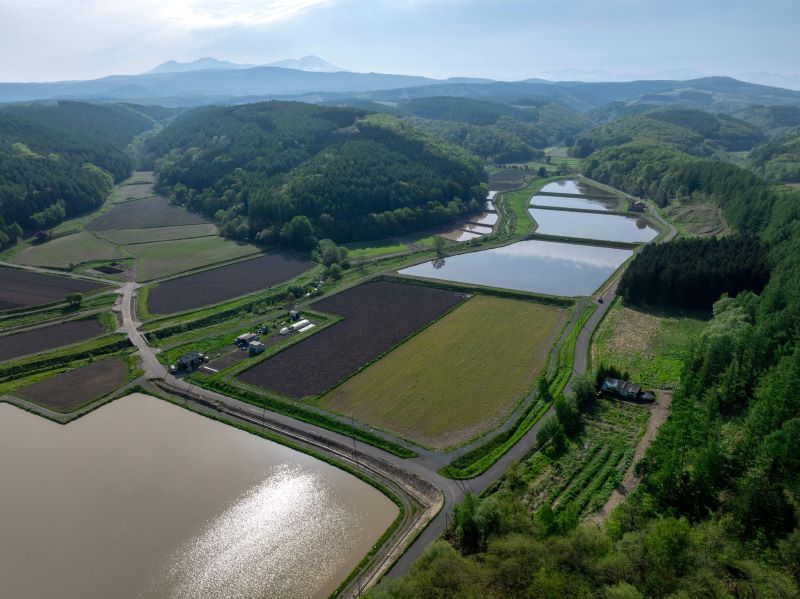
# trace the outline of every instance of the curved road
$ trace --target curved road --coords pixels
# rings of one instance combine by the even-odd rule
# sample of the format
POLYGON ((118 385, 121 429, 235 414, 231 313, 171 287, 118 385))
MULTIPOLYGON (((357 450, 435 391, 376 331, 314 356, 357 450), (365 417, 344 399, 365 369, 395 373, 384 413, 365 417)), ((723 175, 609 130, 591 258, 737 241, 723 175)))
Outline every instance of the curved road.
MULTIPOLYGON (((420 557, 427 545, 442 534, 455 506, 467 492, 481 493, 502 476, 509 466, 523 458, 534 448, 540 424, 555 410, 551 407, 545 415, 499 460, 482 475, 466 481, 457 481, 443 477, 435 470, 440 466, 424 456, 408 459, 398 457, 375 447, 361 443, 355 455, 356 459, 370 459, 415 476, 439 490, 443 497, 443 507, 389 571, 388 576, 400 576, 407 572, 413 562, 420 557)), ((135 301, 138 284, 129 281, 121 287, 122 294, 119 305, 124 329, 139 352, 146 378, 153 380, 162 380, 169 387, 227 408, 265 426, 284 436, 303 437, 310 444, 330 452, 329 448, 320 445, 320 439, 344 447, 353 446, 353 441, 350 437, 273 412, 266 412, 261 408, 188 383, 169 374, 139 330, 140 323, 136 321, 135 301)), ((572 377, 567 385, 568 389, 574 377, 586 371, 589 347, 593 333, 611 306, 616 296, 618 277, 597 296, 598 307, 579 333, 576 344, 572 377)), ((651 214, 667 231, 660 242, 670 241, 677 233, 676 229, 659 216, 651 205, 651 214)))

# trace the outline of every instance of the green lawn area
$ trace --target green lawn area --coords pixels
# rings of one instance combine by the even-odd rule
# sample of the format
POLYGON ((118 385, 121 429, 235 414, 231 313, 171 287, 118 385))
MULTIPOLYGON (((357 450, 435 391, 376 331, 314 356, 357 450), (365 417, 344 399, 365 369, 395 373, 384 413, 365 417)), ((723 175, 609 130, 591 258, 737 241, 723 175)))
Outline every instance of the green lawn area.
POLYGON ((218 237, 200 237, 191 239, 150 243, 126 246, 129 252, 136 257, 136 278, 139 282, 153 280, 212 265, 259 253, 260 249, 251 244, 239 243, 218 237))
POLYGON ((692 342, 704 328, 706 321, 692 314, 646 312, 624 306, 618 299, 601 324, 594 336, 592 350, 593 364, 605 363, 614 365, 629 372, 632 380, 649 388, 674 389, 678 384, 684 360, 688 356, 692 342))
POLYGON ((186 225, 151 228, 127 229, 114 229, 98 232, 99 236, 118 244, 134 244, 174 240, 217 235, 218 231, 217 227, 211 223, 206 224, 186 225))
POLYGON ((462 443, 499 424, 509 415, 515 405, 532 387, 545 366, 548 354, 565 321, 566 312, 561 309, 530 302, 481 296, 474 297, 364 370, 321 398, 320 404, 327 409, 348 415, 429 447, 442 448, 462 443))
POLYGON ((114 260, 129 257, 122 248, 108 241, 98 238, 88 232, 79 232, 36 245, 32 245, 14 255, 12 262, 17 264, 56 268, 67 268, 72 264, 79 264, 91 261, 114 260))
POLYGON ((424 236, 416 235, 410 235, 405 237, 371 241, 350 243, 344 245, 348 250, 349 259, 354 261, 369 260, 400 253, 432 248, 434 244, 434 235, 428 235, 424 236))

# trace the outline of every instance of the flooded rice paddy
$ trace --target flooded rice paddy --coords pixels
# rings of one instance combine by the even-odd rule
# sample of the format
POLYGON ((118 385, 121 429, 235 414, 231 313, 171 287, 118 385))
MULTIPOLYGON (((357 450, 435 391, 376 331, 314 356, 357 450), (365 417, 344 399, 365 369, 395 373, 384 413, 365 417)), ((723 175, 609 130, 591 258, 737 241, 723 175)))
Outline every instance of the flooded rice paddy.
POLYGON ((0 404, 0 539, 0 588, 4 597, 48 598, 125 597, 217 598, 286 597, 326 597, 340 584, 396 517, 398 508, 377 490, 343 471, 305 455, 145 395, 135 394, 114 402, 64 427, 6 404, 0 404))
POLYGON ((567 296, 590 295, 622 264, 632 256, 632 250, 627 250, 536 240, 526 240, 502 247, 463 254, 427 262, 401 270, 400 274, 552 295, 567 296))
POLYGON ((547 235, 597 240, 625 242, 647 242, 658 236, 658 231, 645 220, 636 216, 608 215, 573 211, 538 209, 529 209, 532 216, 538 224, 536 233, 547 235))
POLYGON ((534 206, 539 206, 563 208, 573 210, 591 210, 612 211, 617 210, 619 201, 616 198, 600 199, 581 197, 547 196, 543 195, 534 195, 530 203, 534 206))
POLYGON ((605 190, 577 180, 564 180, 550 183, 544 186, 540 191, 548 193, 561 193, 584 196, 603 196, 614 197, 605 190))

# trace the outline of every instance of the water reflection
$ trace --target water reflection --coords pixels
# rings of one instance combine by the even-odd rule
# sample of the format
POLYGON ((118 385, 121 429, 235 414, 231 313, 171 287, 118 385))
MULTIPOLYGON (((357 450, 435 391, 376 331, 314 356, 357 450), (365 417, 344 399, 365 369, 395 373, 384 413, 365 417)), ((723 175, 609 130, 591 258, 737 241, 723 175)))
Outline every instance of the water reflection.
POLYGON ((446 261, 430 261, 401 270, 401 274, 555 295, 570 296, 590 295, 626 260, 632 256, 632 251, 619 249, 579 245, 538 240, 528 240, 501 247, 448 257, 446 261))
POLYGON ((608 192, 602 189, 580 181, 574 180, 563 180, 550 183, 544 186, 541 191, 552 193, 563 193, 579 195, 589 195, 610 196, 608 192))
POLYGON ((540 209, 530 209, 531 214, 538 224, 537 233, 548 235, 598 240, 629 242, 648 242, 657 236, 658 231, 642 219, 632 216, 612 215, 567 211, 540 209))
POLYGON ((551 196, 535 195, 530 202, 535 206, 542 206, 564 208, 575 210, 594 210, 613 211, 617 209, 619 201, 615 198, 610 198, 606 200, 580 197, 571 197, 551 196))
POLYGON ((6 404, 0 404, 0 592, 3 597, 78 599, 105 597, 120 599, 148 597, 326 597, 337 587, 397 515, 397 507, 373 487, 321 461, 147 396, 136 394, 116 401, 63 427, 6 404))
POLYGON ((170 567, 158 585, 160 589, 171 589, 170 595, 178 599, 193 599, 197 597, 222 597, 240 599, 261 596, 267 588, 271 596, 290 597, 311 597, 319 593, 319 582, 335 575, 335 566, 327 559, 314 559, 314 576, 297 575, 309 569, 308 559, 333 541, 345 551, 353 551, 356 538, 362 533, 361 526, 352 526, 351 517, 316 476, 297 467, 282 465, 270 476, 249 491, 208 525, 204 531, 183 545, 169 560, 170 567), (251 564, 263 564, 262 568, 253 569, 251 564), (328 507, 320 511, 319 505, 328 507))

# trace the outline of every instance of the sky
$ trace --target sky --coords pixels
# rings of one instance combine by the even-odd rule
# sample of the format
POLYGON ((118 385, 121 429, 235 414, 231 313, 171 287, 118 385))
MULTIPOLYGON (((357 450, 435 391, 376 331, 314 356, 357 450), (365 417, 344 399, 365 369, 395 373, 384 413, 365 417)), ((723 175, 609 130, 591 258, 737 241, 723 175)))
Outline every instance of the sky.
POLYGON ((0 81, 45 81, 94 78, 112 74, 134 74, 146 71, 167 60, 187 61, 207 56, 233 61, 259 64, 314 54, 349 70, 426 75, 431 77, 470 76, 517 80, 544 74, 556 78, 567 70, 577 71, 575 78, 604 79, 690 74, 740 74, 765 72, 785 76, 800 76, 800 34, 800 0, 171 0, 0 0, 0 81))

